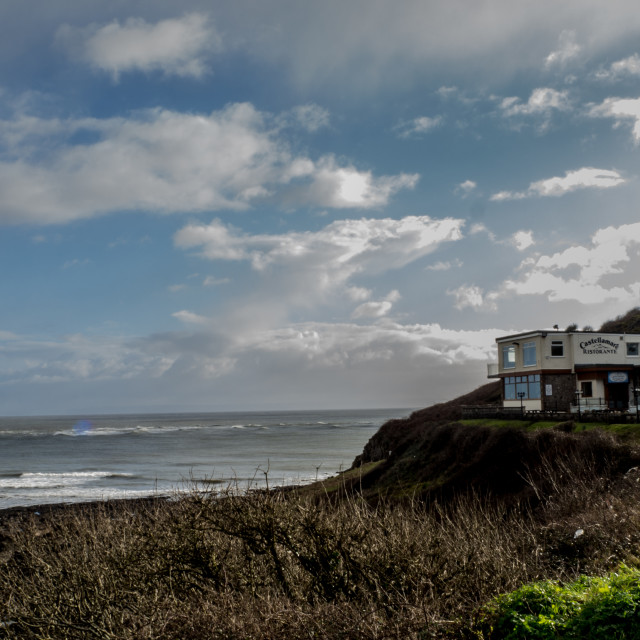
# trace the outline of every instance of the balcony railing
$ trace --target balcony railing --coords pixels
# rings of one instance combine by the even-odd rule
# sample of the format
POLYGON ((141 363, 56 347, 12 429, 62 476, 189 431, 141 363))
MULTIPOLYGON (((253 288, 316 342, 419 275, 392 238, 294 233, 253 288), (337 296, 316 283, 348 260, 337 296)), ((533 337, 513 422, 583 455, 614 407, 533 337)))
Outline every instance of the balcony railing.
POLYGON ((498 377, 499 369, 499 365, 496 361, 495 363, 488 363, 487 366, 487 377, 490 378, 494 378, 498 377))

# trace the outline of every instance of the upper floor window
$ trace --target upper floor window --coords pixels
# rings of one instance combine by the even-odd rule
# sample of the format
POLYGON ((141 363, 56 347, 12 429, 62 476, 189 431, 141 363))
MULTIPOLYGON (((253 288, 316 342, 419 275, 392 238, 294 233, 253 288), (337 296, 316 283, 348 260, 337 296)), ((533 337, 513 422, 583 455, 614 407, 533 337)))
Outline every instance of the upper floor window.
POLYGON ((562 340, 551 340, 551 357, 564 357, 564 344, 562 340))
POLYGON ((535 366, 537 362, 536 353, 536 342, 528 342, 523 344, 523 362, 524 366, 535 366))
POLYGON ((639 350, 639 343, 637 342, 628 342, 627 344, 626 342, 627 352, 627 356, 638 356, 640 355, 639 350))
POLYGON ((503 346, 502 350, 503 358, 503 369, 515 368, 516 364, 515 359, 515 346, 511 345, 507 346, 503 346))

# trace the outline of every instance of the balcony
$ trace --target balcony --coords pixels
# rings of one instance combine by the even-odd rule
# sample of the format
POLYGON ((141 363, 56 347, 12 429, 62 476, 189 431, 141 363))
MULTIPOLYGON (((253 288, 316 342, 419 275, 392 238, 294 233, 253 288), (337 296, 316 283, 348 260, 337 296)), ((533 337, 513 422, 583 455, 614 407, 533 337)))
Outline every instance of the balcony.
POLYGON ((498 378, 499 376, 499 363, 495 362, 491 363, 487 363, 487 377, 490 378, 498 378))

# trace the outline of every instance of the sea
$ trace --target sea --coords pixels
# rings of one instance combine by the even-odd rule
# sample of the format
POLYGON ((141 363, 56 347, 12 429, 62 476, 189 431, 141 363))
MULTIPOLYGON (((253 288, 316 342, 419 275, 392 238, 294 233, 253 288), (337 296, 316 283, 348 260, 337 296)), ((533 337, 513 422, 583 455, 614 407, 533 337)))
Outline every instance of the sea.
POLYGON ((153 496, 176 496, 191 490, 223 491, 229 489, 236 491, 307 483, 326 478, 349 468, 368 440, 386 420, 408 416, 410 409, 253 412, 31 417, 0 417, 0 508, 153 496))

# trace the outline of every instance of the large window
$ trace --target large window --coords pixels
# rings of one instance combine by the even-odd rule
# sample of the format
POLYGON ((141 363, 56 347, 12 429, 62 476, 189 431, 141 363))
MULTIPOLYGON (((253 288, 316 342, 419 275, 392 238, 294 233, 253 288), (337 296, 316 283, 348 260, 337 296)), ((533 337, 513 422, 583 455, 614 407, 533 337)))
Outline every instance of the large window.
POLYGON ((528 342, 523 344, 523 362, 524 366, 535 366, 537 362, 536 353, 536 342, 528 342))
POLYGON ((552 340, 551 345, 551 357, 564 357, 564 344, 562 340, 552 340))
POLYGON ((503 356, 503 368, 506 369, 515 368, 516 364, 515 359, 515 346, 512 345, 508 346, 503 346, 502 350, 503 356))
POLYGON ((524 376, 512 376, 504 378, 504 396, 505 400, 515 400, 519 399, 518 394, 523 393, 522 399, 540 399, 541 395, 540 378, 539 374, 524 376))
POLYGON ((626 342, 627 352, 627 356, 639 356, 639 343, 637 342, 628 342, 627 344, 626 342))

